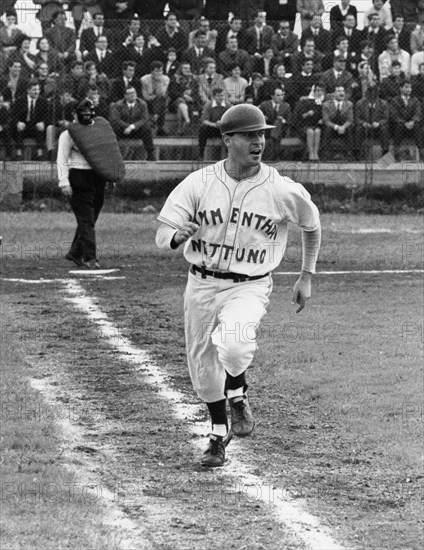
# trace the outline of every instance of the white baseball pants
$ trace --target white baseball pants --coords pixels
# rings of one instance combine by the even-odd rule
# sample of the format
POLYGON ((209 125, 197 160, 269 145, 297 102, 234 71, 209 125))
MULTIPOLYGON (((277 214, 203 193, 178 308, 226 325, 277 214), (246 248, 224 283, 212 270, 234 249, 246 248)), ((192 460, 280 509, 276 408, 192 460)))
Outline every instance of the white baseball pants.
POLYGON ((260 322, 266 311, 272 289, 272 279, 270 275, 257 280, 236 283, 230 279, 217 279, 209 276, 202 280, 201 273, 195 274, 189 272, 184 301, 186 345, 189 370, 193 386, 199 398, 206 402, 215 402, 225 398, 224 392, 226 372, 235 377, 244 372, 251 363, 257 347, 256 335, 260 322))

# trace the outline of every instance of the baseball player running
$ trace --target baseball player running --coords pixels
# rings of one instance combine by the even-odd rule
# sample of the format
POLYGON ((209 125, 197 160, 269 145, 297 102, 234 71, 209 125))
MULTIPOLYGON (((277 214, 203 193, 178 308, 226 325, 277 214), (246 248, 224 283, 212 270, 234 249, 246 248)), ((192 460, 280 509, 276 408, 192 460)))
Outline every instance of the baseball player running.
POLYGON ((194 389, 209 410, 212 426, 208 446, 202 457, 201 464, 206 467, 218 467, 224 465, 226 448, 233 435, 244 438, 253 431, 255 423, 247 395, 246 371, 252 361, 256 347, 256 334, 269 302, 272 286, 271 271, 279 265, 283 257, 287 241, 287 223, 291 222, 301 227, 303 248, 301 273, 294 286, 292 302, 298 304, 297 313, 303 309, 311 294, 311 279, 319 249, 321 232, 318 210, 303 186, 280 174, 273 168, 260 162, 265 145, 264 131, 269 128, 260 109, 250 104, 242 104, 229 108, 221 119, 222 138, 228 150, 228 158, 190 174, 172 191, 160 213, 156 241, 158 248, 174 249, 184 244, 184 256, 190 265, 184 303, 186 344, 189 370, 194 389), (229 406, 231 423, 227 417, 227 399, 229 406))

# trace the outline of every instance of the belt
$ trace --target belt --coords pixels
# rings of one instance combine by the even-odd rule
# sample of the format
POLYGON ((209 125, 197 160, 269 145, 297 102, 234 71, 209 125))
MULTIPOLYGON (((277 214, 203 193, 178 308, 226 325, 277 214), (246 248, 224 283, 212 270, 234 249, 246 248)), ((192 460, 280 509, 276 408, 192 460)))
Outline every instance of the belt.
POLYGON ((219 279, 231 279, 235 282, 239 282, 250 281, 260 279, 270 274, 269 272, 262 275, 253 276, 249 276, 241 274, 230 272, 224 272, 208 270, 204 266, 200 267, 195 265, 191 265, 190 269, 191 273, 195 274, 196 272, 201 273, 202 278, 211 277, 219 279))

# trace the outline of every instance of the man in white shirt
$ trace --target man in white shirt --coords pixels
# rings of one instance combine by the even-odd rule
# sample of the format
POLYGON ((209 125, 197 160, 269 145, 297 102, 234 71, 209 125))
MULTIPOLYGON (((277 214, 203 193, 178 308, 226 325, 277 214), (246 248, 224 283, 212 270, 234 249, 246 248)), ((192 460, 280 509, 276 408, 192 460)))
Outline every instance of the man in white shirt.
POLYGON ((382 0, 372 0, 372 7, 365 11, 364 18, 364 25, 370 25, 369 15, 376 13, 380 16, 381 24, 387 31, 393 26, 392 14, 389 6, 382 0))
POLYGON ((387 47, 385 51, 378 56, 378 64, 380 76, 380 81, 387 77, 390 73, 390 69, 392 64, 395 60, 400 62, 402 70, 407 77, 410 75, 410 54, 399 47, 398 39, 393 35, 388 37, 387 47))

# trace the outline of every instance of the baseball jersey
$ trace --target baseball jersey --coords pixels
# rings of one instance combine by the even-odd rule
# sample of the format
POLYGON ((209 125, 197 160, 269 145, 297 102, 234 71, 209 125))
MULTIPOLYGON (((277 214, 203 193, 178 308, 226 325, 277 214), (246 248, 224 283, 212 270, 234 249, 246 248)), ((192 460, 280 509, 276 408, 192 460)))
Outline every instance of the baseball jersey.
POLYGON ((215 270, 226 271, 252 276, 264 274, 276 268, 282 260, 286 247, 288 230, 287 225, 289 221, 308 231, 313 231, 319 227, 319 213, 310 196, 303 186, 286 177, 281 176, 276 169, 261 163, 259 172, 251 178, 238 181, 231 178, 224 169, 224 161, 220 161, 188 175, 170 194, 158 217, 159 221, 177 230, 187 221, 199 224, 199 230, 184 244, 184 255, 189 263, 215 270))

